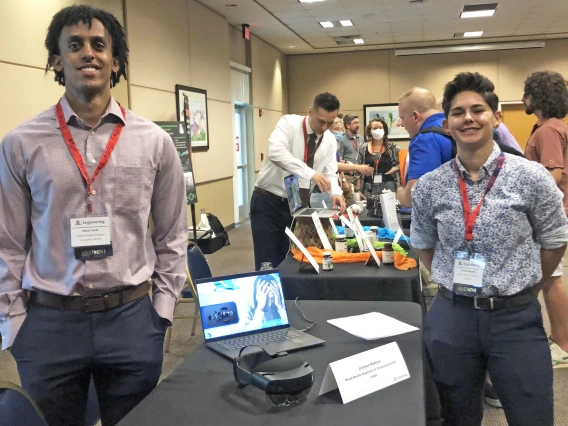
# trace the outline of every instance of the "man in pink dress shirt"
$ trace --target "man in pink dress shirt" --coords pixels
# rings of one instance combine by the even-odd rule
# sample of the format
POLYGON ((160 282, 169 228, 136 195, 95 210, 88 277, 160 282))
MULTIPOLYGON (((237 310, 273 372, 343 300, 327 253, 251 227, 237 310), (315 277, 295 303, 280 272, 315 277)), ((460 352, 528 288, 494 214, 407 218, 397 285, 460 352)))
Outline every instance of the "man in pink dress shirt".
POLYGON ((153 123, 122 107, 111 97, 110 88, 126 77, 127 49, 124 31, 114 15, 88 6, 72 6, 57 12, 49 26, 45 44, 49 54, 46 72, 53 68, 56 82, 65 87, 65 94, 57 104, 7 134, 0 144, 0 329, 3 349, 10 349, 16 361, 22 385, 36 400, 50 425, 83 425, 89 384, 93 379, 97 392, 103 425, 114 425, 154 388, 161 374, 164 334, 172 319, 177 298, 185 283, 185 260, 188 234, 182 165, 170 137, 153 123), (151 216, 154 226, 151 234, 147 226, 151 216))

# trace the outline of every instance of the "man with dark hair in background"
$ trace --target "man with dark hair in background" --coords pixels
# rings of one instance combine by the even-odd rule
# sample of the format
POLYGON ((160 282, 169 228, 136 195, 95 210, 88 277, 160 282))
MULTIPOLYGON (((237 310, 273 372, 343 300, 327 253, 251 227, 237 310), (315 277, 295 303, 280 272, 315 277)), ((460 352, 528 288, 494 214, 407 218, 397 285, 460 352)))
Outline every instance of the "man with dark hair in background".
POLYGON ((91 377, 97 390, 101 419, 104 426, 116 424, 154 388, 161 374, 164 334, 172 319, 177 298, 186 281, 185 262, 188 233, 184 183, 182 166, 171 138, 156 125, 121 106, 112 98, 110 89, 126 74, 128 51, 123 27, 111 13, 87 6, 72 6, 61 10, 52 19, 45 42, 48 53, 46 72, 53 68, 56 81, 66 89, 58 103, 7 134, 0 144, 0 329, 3 350, 10 348, 17 365, 22 385, 36 400, 50 425, 83 425, 91 377), (155 226, 152 233, 147 229, 150 215, 155 226), (151 277, 153 301, 149 297, 151 277))
MULTIPOLYGON (((365 143, 364 138, 358 134, 360 123, 358 116, 353 114, 348 114, 344 116, 343 120, 345 128, 345 132, 342 136, 338 137, 338 151, 341 162, 353 164, 357 164, 359 148, 365 143)), ((352 184, 355 171, 345 171, 345 186, 349 188, 348 190, 344 190, 344 194, 347 206, 354 204, 355 200, 353 194, 352 184)))
MULTIPOLYGON (((563 195, 564 210, 568 213, 568 126, 562 119, 568 114, 568 90, 567 83, 560 73, 545 71, 539 71, 531 74, 525 81, 523 100, 528 115, 534 114, 538 120, 533 129, 525 150, 525 155, 527 159, 539 162, 550 172, 563 195)), ((549 280, 543 287, 543 294, 551 324, 551 333, 549 339, 552 357, 552 363, 555 368, 568 367, 568 295, 562 281, 563 262, 561 261, 549 280)))
POLYGON ((263 262, 271 262, 275 268, 285 259, 289 246, 289 241, 284 228, 291 226, 292 218, 288 204, 284 178, 292 173, 299 178, 302 206, 309 207, 310 189, 310 182, 318 187, 322 193, 331 192, 333 205, 339 207, 342 212, 346 207, 338 181, 336 155, 337 143, 335 137, 329 130, 332 126, 340 106, 338 99, 332 94, 326 92, 316 96, 307 116, 285 115, 280 119, 270 137, 266 162, 258 175, 251 201, 250 213, 256 271, 259 270, 263 262))

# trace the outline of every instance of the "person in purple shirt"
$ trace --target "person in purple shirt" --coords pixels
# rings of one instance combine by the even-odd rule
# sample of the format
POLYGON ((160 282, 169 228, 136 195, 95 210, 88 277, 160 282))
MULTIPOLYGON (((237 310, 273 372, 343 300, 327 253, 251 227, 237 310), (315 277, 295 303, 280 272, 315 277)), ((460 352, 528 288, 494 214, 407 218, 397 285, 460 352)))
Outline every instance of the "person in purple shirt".
MULTIPOLYGON (((497 128, 497 131, 499 135, 501 144, 513 148, 522 153, 523 151, 522 149, 506 125, 501 121, 500 123, 497 128)), ((496 113, 500 120, 502 120, 502 114, 500 110, 496 113)))

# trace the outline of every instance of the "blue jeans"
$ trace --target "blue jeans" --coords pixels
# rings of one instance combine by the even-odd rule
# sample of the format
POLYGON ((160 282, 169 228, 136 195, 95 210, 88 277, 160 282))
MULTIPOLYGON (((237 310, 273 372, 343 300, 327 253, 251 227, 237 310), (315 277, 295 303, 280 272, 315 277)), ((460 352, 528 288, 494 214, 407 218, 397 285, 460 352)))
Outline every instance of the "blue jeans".
POLYGON ((27 316, 13 344, 11 352, 15 359, 23 388, 29 392, 38 404, 50 425, 83 426, 89 386, 92 376, 97 391, 102 422, 103 426, 114 425, 142 400, 157 384, 162 368, 165 327, 151 303, 148 295, 136 300, 106 311, 92 313, 56 309, 37 304, 28 304, 27 316))
POLYGON ((533 302, 523 307, 491 311, 481 310, 452 301, 438 293, 424 321, 424 338, 428 356, 440 398, 444 426, 481 426, 483 415, 482 395, 486 372, 488 371, 495 390, 502 404, 509 426, 553 426, 554 420, 551 355, 543 325, 540 305, 536 296, 533 302))

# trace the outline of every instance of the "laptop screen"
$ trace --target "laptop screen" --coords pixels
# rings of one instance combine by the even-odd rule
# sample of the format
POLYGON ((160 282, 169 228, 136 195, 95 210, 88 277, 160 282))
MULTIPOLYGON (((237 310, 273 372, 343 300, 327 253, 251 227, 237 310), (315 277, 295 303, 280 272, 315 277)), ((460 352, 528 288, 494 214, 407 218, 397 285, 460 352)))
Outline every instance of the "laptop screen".
POLYGON ((286 190, 290 213, 293 214, 302 208, 302 204, 300 194, 300 188, 299 184, 298 177, 294 175, 289 175, 284 178, 284 182, 286 190))
POLYGON ((249 334, 256 331, 275 328, 289 325, 279 273, 275 271, 258 272, 206 279, 196 281, 196 287, 198 292, 204 337, 207 342, 213 339, 227 338, 242 334, 249 334))

